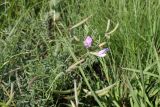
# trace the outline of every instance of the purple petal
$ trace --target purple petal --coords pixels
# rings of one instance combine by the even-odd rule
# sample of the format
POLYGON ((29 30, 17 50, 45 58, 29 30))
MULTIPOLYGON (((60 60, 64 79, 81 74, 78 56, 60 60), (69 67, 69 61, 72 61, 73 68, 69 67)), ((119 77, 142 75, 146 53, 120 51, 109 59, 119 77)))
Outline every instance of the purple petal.
POLYGON ((91 47, 93 39, 92 41, 92 38, 89 36, 87 36, 83 43, 85 44, 83 45, 87 48, 91 47))
POLYGON ((97 56, 102 57, 104 57, 106 54, 107 51, 108 53, 109 49, 110 48, 106 48, 98 52, 97 56))

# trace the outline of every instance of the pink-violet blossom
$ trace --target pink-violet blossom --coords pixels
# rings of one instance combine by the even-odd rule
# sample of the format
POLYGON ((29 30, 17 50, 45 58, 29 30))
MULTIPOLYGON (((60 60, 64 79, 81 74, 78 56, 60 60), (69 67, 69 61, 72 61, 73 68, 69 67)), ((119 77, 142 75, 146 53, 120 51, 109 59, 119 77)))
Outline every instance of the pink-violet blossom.
POLYGON ((107 55, 106 54, 109 50, 109 48, 105 48, 97 52, 90 52, 90 53, 99 57, 103 57, 107 55))
POLYGON ((93 41, 91 36, 87 36, 83 43, 85 44, 83 45, 87 48, 91 47, 93 41))
POLYGON ((106 54, 109 50, 109 48, 104 48, 104 49, 98 52, 97 55, 97 56, 102 57, 106 56, 106 54))

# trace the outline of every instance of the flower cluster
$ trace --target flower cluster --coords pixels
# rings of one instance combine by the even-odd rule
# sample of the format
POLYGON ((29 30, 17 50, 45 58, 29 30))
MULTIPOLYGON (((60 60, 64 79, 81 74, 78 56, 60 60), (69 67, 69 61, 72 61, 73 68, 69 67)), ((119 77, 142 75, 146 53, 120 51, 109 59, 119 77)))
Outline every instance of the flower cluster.
MULTIPOLYGON (((106 54, 109 50, 109 48, 105 48, 97 52, 90 52, 90 53, 99 57, 103 57, 107 55, 106 54)), ((91 36, 87 36, 84 41, 85 42, 83 42, 85 47, 87 48, 91 47, 93 40, 91 36)))

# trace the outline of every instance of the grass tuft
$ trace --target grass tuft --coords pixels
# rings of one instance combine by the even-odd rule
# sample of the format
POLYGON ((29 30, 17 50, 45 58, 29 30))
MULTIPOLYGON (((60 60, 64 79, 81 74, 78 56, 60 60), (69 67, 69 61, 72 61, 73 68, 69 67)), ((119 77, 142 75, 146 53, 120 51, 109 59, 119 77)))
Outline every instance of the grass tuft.
POLYGON ((34 0, 30 1, 24 0, 19 1, 13 0, 2 0, 0 3, 0 59, 0 106, 5 107, 21 107, 25 106, 48 107, 62 107, 66 106, 79 107, 139 107, 160 107, 160 59, 160 16, 159 12, 160 8, 160 0, 117 0, 57 0, 43 1, 34 0), (92 46, 86 49, 83 43, 84 39, 88 36, 91 36, 93 40, 92 46), (106 56, 102 58, 95 55, 95 53, 103 49, 104 47, 109 49, 106 56))

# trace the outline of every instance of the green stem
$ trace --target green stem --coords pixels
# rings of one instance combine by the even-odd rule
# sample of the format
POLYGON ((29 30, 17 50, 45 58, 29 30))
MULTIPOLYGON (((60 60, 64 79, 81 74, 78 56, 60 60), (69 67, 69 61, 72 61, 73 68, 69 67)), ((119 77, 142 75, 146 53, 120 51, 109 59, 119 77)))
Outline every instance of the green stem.
MULTIPOLYGON (((100 107, 104 107, 103 106, 99 100, 95 93, 92 89, 84 73, 82 68, 80 67, 78 67, 81 74, 84 79, 84 80, 86 83, 86 84, 91 92, 95 100, 96 100, 100 107)), ((73 57, 74 61, 77 62, 78 60, 73 52, 70 47, 69 45, 68 48, 72 57, 73 57)), ((66 40, 65 41, 67 44, 66 40)))
MULTIPOLYGON (((100 107, 104 107, 103 106, 94 92, 91 87, 84 73, 82 68, 80 67, 78 67, 82 76, 83 76, 84 80, 86 83, 86 84, 91 92, 91 93, 96 101, 99 105, 100 107)), ((71 47, 66 40, 68 38, 63 38, 63 39, 67 45, 71 55, 76 63, 77 61, 78 63, 78 60, 72 50, 71 47)), ((59 32, 62 37, 63 37, 63 35, 61 31, 60 30, 56 24, 56 28, 57 27, 59 32)))

